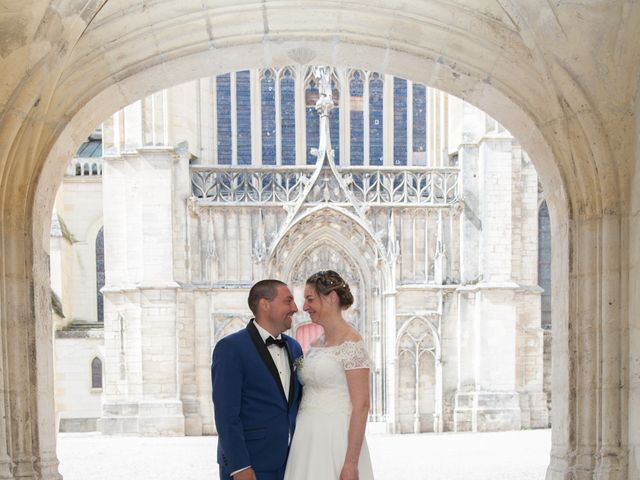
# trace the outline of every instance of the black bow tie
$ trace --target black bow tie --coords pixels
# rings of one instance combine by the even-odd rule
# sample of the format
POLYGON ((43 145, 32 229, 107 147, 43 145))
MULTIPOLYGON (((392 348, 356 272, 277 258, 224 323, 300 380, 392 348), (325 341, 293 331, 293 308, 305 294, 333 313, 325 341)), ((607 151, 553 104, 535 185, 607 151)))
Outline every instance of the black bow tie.
POLYGON ((281 348, 285 347, 286 343, 285 339, 279 338, 281 339, 276 339, 271 336, 269 336, 266 340, 265 342, 267 347, 271 345, 275 345, 280 348, 281 348))

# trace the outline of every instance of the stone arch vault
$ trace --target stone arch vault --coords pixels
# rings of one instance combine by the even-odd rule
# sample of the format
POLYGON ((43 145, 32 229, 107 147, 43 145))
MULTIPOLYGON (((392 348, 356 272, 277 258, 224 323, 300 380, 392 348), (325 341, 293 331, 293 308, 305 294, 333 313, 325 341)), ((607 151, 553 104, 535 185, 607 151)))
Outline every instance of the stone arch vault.
POLYGON ((551 212, 554 253, 554 390, 553 447, 548 479, 640 479, 640 413, 628 406, 640 402, 640 331, 635 260, 638 256, 633 237, 640 224, 638 209, 632 210, 630 198, 638 198, 634 168, 640 157, 637 152, 640 107, 636 100, 640 65, 640 4, 631 1, 538 3, 527 0, 479 0, 402 2, 394 0, 355 0, 349 3, 306 0, 252 2, 195 0, 149 2, 142 0, 36 0, 3 5, 0 17, 0 69, 4 72, 0 92, 0 353, 0 478, 59 478, 55 449, 51 331, 49 304, 48 241, 51 205, 70 153, 97 123, 116 110, 149 93, 189 79, 255 66, 300 63, 352 65, 406 77, 452 93, 490 113, 519 139, 532 158, 543 181, 551 212))

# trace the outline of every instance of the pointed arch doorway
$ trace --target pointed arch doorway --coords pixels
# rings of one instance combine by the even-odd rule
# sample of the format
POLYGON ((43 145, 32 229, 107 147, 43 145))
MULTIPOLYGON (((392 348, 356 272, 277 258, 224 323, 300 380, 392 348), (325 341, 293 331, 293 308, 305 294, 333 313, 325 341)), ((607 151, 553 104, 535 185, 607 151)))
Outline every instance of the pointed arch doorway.
MULTIPOLYGON (((386 359, 384 338, 381 333, 385 320, 385 298, 382 294, 388 273, 386 261, 381 257, 381 253, 371 234, 351 218, 328 206, 304 217, 286 232, 270 260, 269 271, 280 271, 288 284, 292 286, 299 306, 304 304, 303 292, 306 279, 317 271, 331 269, 339 273, 349 285, 354 297, 354 304, 344 312, 344 318, 361 333, 373 361, 371 388, 371 406, 370 421, 375 422, 386 422, 393 418, 388 411, 388 393, 392 394, 387 385, 388 379, 384 373, 383 365, 386 359)), ((309 322, 307 315, 301 311, 293 318, 292 333, 306 351, 311 342, 323 333, 322 327, 309 322)))

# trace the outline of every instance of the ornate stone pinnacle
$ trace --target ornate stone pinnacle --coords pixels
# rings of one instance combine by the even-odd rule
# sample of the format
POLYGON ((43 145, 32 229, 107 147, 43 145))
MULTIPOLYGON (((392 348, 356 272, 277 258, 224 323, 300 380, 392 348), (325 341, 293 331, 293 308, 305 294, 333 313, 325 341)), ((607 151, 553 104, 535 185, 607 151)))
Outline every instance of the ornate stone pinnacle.
POLYGON ((316 103, 315 107, 320 117, 320 134, 318 152, 318 159, 320 162, 324 161, 324 157, 332 154, 329 119, 330 111, 334 108, 332 94, 331 81, 332 67, 315 67, 314 74, 318 81, 319 97, 316 103))

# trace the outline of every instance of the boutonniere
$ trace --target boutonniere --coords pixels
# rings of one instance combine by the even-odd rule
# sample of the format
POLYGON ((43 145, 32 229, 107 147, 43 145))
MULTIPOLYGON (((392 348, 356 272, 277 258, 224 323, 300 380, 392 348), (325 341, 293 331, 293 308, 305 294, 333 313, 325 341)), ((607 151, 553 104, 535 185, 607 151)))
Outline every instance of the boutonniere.
POLYGON ((299 356, 299 357, 295 359, 293 363, 294 369, 297 369, 302 367, 304 362, 304 360, 303 356, 299 356))

